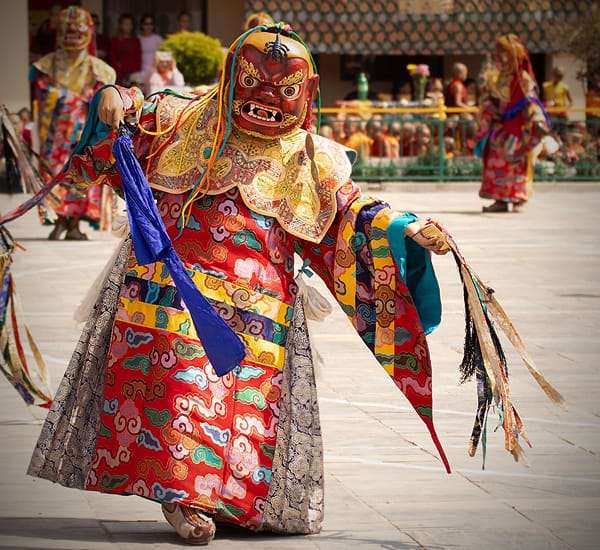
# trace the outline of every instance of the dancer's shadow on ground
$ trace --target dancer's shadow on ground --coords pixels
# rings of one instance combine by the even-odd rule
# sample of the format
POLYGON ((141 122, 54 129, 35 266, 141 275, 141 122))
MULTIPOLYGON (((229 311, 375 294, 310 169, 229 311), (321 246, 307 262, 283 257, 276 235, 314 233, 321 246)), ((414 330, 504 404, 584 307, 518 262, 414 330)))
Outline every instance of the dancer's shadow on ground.
MULTIPOLYGON (((66 546, 72 547, 73 542, 81 542, 81 548, 88 548, 90 543, 141 544, 172 546, 181 548, 182 543, 173 530, 165 521, 124 521, 78 518, 0 517, 0 549, 44 550, 43 540, 54 541, 47 546, 58 549, 57 542, 64 541, 66 546), (30 542, 22 539, 36 539, 30 542)), ((233 526, 218 525, 216 542, 221 541, 240 541, 243 545, 261 548, 261 544, 297 541, 299 546, 315 547, 315 543, 331 543, 339 547, 360 545, 362 547, 375 546, 389 550, 411 550, 423 547, 419 544, 395 540, 387 534, 381 537, 376 535, 376 529, 365 533, 340 530, 324 530, 318 535, 307 537, 301 536, 285 536, 268 533, 253 533, 247 530, 233 526)), ((436 550, 442 547, 428 545, 428 549, 436 550)))

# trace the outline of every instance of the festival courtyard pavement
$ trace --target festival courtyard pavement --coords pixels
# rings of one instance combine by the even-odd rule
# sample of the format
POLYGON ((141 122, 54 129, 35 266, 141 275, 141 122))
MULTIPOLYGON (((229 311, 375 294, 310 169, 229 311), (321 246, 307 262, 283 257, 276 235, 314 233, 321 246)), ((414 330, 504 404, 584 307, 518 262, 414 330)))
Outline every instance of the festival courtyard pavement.
MULTIPOLYGON (((560 548, 595 549, 600 547, 600 265, 599 232, 600 192, 577 186, 538 191, 525 214, 481 215, 475 185, 449 186, 449 191, 435 192, 434 186, 394 187, 390 183, 385 190, 371 190, 389 201, 393 207, 437 218, 448 228, 479 275, 492 285, 526 341, 539 369, 560 389, 567 401, 566 411, 553 406, 538 388, 511 350, 509 354, 513 396, 534 447, 526 450, 529 466, 517 465, 503 449, 502 431, 488 433, 486 471, 482 471, 481 454, 469 459, 466 452, 476 403, 474 383, 459 384, 458 365, 461 358, 464 330, 462 290, 451 257, 434 258, 443 294, 444 318, 441 327, 429 337, 434 369, 434 408, 438 431, 455 472, 445 475, 424 426, 352 330, 338 307, 326 322, 310 326, 323 361, 317 373, 325 451, 325 520, 321 534, 308 537, 256 535, 233 529, 219 530, 213 549, 342 549, 367 548, 403 549, 560 548)), ((63 488, 25 474, 45 411, 27 407, 3 378, 0 382, 0 548, 39 549, 167 549, 182 546, 162 517, 159 505, 136 497, 108 496, 63 488)), ((89 243, 46 242, 48 228, 39 226, 33 213, 9 227, 28 251, 15 254, 14 274, 26 316, 51 372, 56 389, 79 334, 72 313, 118 242, 111 235, 92 233, 89 243)), ((0 195, 0 212, 23 199, 0 195)))

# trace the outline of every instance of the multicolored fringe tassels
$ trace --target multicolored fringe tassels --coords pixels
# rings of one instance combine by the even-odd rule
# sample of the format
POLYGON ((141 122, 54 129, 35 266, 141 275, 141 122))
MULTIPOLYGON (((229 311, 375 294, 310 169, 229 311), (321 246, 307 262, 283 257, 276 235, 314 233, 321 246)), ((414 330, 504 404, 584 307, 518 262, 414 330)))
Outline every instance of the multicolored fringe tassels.
POLYGON ((113 146, 113 152, 121 179, 125 197, 133 247, 138 263, 144 265, 159 261, 165 262, 170 274, 188 309, 198 336, 216 373, 221 376, 233 370, 243 359, 246 353, 244 345, 238 336, 215 311, 213 307, 197 288, 176 252, 159 213, 150 186, 134 153, 131 134, 134 129, 124 124, 119 128, 118 135, 113 146))
POLYGON ((451 236, 444 232, 447 241, 457 265, 463 286, 466 328, 464 354, 460 368, 463 382, 475 376, 477 385, 478 405, 468 450, 469 456, 474 456, 481 441, 483 457, 483 466, 485 468, 486 430, 489 413, 492 406, 498 409, 505 436, 505 447, 517 462, 524 461, 524 452, 519 441, 520 437, 531 448, 531 444, 526 435, 523 422, 511 400, 506 357, 497 330, 504 334, 519 354, 527 369, 551 401, 557 404, 564 404, 564 399, 536 368, 517 330, 495 296, 493 289, 484 284, 463 257, 451 236))
MULTIPOLYGON (((32 161, 26 149, 26 145, 18 136, 5 106, 0 106, 0 130, 7 167, 7 175, 10 181, 9 186, 14 192, 33 193, 33 196, 28 199, 11 211, 0 215, 0 226, 5 224, 23 215, 37 205, 41 203, 47 203, 49 207, 56 204, 59 199, 53 195, 52 191, 61 182, 56 178, 45 184, 38 170, 32 161)), ((43 159, 39 159, 40 164, 44 163, 43 159)))
POLYGON ((49 408, 52 402, 47 369, 40 352, 27 326, 23 321, 15 286, 14 280, 10 271, 10 266, 15 245, 14 241, 6 228, 0 226, 0 369, 9 381, 15 388, 27 404, 49 408), (33 356, 33 362, 28 361, 28 355, 33 356), (22 338, 24 332, 26 339, 22 338))

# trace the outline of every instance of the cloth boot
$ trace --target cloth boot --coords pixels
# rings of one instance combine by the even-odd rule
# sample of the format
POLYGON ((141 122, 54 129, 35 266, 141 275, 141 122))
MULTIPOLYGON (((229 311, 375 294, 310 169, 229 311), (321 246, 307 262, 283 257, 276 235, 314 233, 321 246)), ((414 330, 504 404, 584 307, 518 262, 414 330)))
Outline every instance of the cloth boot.
POLYGON ((68 227, 67 232, 65 236, 65 240, 88 240, 88 236, 80 231, 79 226, 79 218, 75 217, 70 217, 72 218, 68 218, 68 227))
POLYGON ((499 201, 495 201, 492 205, 483 207, 482 210, 485 213, 493 213, 508 212, 509 208, 508 209, 508 204, 507 202, 499 201))
POLYGON ((194 545, 208 545, 215 535, 216 527, 212 519, 208 516, 200 512, 200 510, 187 506, 174 503, 162 503, 162 511, 165 518, 178 534, 187 544, 194 545))
POLYGON ((56 220, 54 226, 53 230, 51 232, 48 237, 49 240, 59 240, 64 232, 68 230, 68 219, 63 216, 59 215, 56 220))

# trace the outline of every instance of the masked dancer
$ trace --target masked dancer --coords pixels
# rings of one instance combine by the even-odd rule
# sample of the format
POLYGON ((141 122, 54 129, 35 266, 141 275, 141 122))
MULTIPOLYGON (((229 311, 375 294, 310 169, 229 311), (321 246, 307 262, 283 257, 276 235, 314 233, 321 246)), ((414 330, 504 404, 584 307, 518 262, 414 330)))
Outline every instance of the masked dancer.
MULTIPOLYGON (((48 182, 60 172, 76 145, 86 120, 89 102, 96 91, 106 84, 115 83, 115 71, 103 61, 89 54, 88 49, 93 33, 93 20, 88 12, 74 5, 60 12, 57 34, 56 50, 33 64, 30 77, 32 85, 35 117, 34 146, 39 153, 41 173, 48 182)), ((102 192, 99 186, 91 186, 85 190, 78 190, 72 185, 58 187, 58 201, 51 205, 57 216, 48 239, 57 240, 64 234, 66 239, 79 240, 88 238, 79 230, 79 220, 83 218, 96 223, 101 218, 102 192)))
MULTIPOLYGON (((251 27, 230 48, 219 85, 206 95, 190 97, 167 91, 144 100, 138 90, 107 86, 94 98, 84 135, 62 176, 82 190, 102 182, 125 192, 131 229, 98 285, 97 299, 45 423, 28 472, 73 488, 142 497, 161 503, 165 517, 187 543, 208 544, 219 522, 279 533, 317 533, 323 518, 323 460, 318 405, 306 316, 319 317, 324 308, 294 272, 294 254, 303 258, 302 272, 313 270, 322 278, 369 349, 424 422, 445 466, 449 467, 433 425, 431 365, 426 336, 441 320, 439 292, 429 252, 444 253, 447 242, 428 235, 426 222, 363 194, 350 178, 353 153, 340 144, 308 132, 313 99, 318 96, 318 78, 312 58, 300 37, 285 25, 251 27), (222 324, 212 335, 196 320, 191 291, 200 292, 222 324), (131 195, 134 184, 147 181, 155 194, 145 203, 143 186, 131 195), (239 359, 223 366, 237 346, 241 344, 239 359), (153 222, 146 211, 156 211, 153 222), (174 254, 183 262, 179 270, 174 254)), ((517 428, 506 431, 514 439, 517 428)))
POLYGON ((549 130, 549 119, 537 95, 537 86, 528 54, 525 47, 516 35, 510 34, 498 38, 494 55, 495 67, 486 74, 486 96, 482 104, 476 150, 483 160, 483 174, 479 197, 495 200, 490 206, 483 207, 483 212, 508 212, 510 204, 514 212, 520 212, 530 196, 534 172, 534 150, 549 130))

